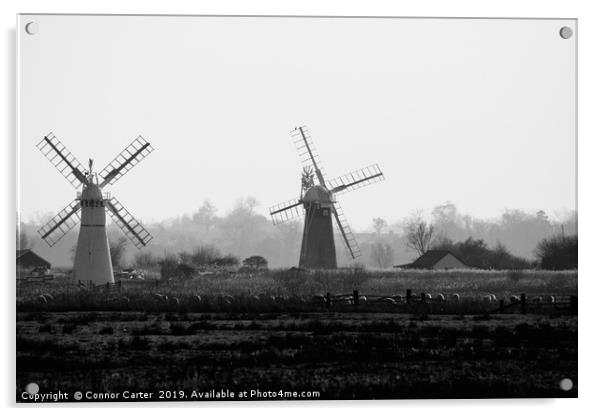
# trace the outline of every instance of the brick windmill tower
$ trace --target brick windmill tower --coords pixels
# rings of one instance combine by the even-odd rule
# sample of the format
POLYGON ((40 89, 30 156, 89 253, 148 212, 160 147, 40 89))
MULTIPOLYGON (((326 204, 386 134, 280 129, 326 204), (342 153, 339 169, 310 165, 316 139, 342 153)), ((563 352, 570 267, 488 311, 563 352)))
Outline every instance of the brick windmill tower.
POLYGON ((81 164, 52 133, 44 137, 37 147, 70 183, 74 187, 81 190, 70 204, 62 210, 38 231, 41 237, 52 247, 69 231, 76 225, 81 215, 81 224, 77 242, 73 273, 75 280, 90 281, 96 285, 114 282, 108 239, 106 229, 106 214, 107 210, 113 220, 138 249, 151 242, 152 236, 121 204, 117 199, 102 191, 106 185, 113 184, 155 149, 140 136, 129 145, 98 174, 93 171, 93 160, 89 160, 88 170, 85 172, 81 164))
POLYGON ((376 164, 350 173, 332 180, 325 180, 325 175, 318 157, 313 143, 305 127, 297 127, 291 133, 298 152, 304 166, 302 176, 301 197, 276 205, 269 210, 274 224, 278 224, 305 214, 303 237, 299 263, 299 268, 318 269, 335 269, 337 265, 333 228, 333 216, 345 245, 351 258, 355 259, 361 255, 359 247, 343 214, 339 202, 335 199, 335 195, 353 190, 384 179, 384 175, 376 164), (317 177, 318 184, 314 184, 317 177))

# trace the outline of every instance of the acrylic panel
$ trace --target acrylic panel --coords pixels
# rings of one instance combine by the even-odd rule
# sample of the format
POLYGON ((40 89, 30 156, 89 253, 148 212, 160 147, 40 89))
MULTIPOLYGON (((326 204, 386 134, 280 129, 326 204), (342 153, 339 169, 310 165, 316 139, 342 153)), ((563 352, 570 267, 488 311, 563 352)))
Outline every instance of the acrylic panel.
POLYGON ((109 401, 577 397, 577 20, 573 19, 415 18, 389 17, 76 15, 22 14, 18 16, 17 401, 109 401))

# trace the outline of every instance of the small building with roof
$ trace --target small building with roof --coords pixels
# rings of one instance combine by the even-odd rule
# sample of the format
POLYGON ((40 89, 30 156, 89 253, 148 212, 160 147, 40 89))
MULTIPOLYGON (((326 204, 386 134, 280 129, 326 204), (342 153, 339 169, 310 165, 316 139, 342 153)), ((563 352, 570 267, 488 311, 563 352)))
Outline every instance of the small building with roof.
POLYGON ((460 269, 471 268, 459 258, 451 252, 447 250, 429 250, 413 262, 408 264, 394 266, 395 268, 404 269, 428 269, 437 270, 460 269))
POLYGON ((37 268, 41 268, 50 269, 52 264, 37 254, 31 249, 16 250, 16 266, 17 276, 24 276, 28 274, 33 270, 37 268))

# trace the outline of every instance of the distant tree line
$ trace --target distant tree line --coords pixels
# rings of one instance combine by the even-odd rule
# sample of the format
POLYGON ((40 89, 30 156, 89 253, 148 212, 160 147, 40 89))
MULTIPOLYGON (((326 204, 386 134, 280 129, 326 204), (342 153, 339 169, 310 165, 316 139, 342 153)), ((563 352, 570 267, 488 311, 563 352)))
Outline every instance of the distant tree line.
MULTIPOLYGON (((513 270, 533 268, 556 270, 577 268, 577 234, 568 237, 564 237, 564 225, 551 223, 544 211, 539 211, 533 216, 517 210, 508 211, 503 214, 499 223, 486 223, 458 214, 454 205, 449 203, 435 208, 430 224, 420 212, 415 213, 402 224, 405 243, 407 248, 413 251, 419 256, 431 249, 446 250, 450 251, 469 266, 486 269, 513 270), (533 260, 512 253, 504 243, 499 239, 492 244, 481 238, 475 236, 487 234, 487 230, 494 230, 512 240, 519 236, 530 242, 534 237, 541 236, 534 243, 533 260), (452 239, 449 234, 461 237, 468 235, 467 237, 452 239), (512 229, 513 233, 507 234, 512 229)), ((576 229, 576 216, 568 221, 570 227, 576 229)))
MULTIPOLYGON (((575 212, 568 212, 551 219, 544 211, 528 212, 520 210, 506 210, 500 216, 490 219, 480 219, 461 213, 454 204, 448 202, 438 206, 424 215, 419 212, 413 213, 400 221, 388 222, 381 218, 375 218, 371 230, 353 230, 363 255, 357 260, 369 267, 388 268, 395 264, 407 263, 425 251, 448 239, 453 242, 464 242, 470 238, 475 241, 482 241, 489 250, 496 251, 507 263, 508 259, 498 245, 498 241, 512 255, 530 262, 540 260, 540 267, 560 267, 547 260, 542 262, 539 247, 540 242, 560 234, 563 227, 567 234, 576 234, 577 217, 575 212)), ((272 267, 288 267, 298 264, 303 225, 301 221, 294 221, 274 226, 265 210, 258 208, 258 202, 253 197, 238 200, 232 208, 221 213, 209 200, 200 203, 198 209, 191 214, 144 225, 154 237, 152 243, 143 251, 161 259, 170 253, 180 261, 178 253, 191 252, 192 247, 209 246, 242 259, 258 254, 264 257, 272 267)), ((22 223, 17 236, 18 245, 23 248, 35 247, 36 252, 54 265, 71 265, 73 260, 71 249, 77 242, 77 229, 73 230, 58 244, 50 248, 41 242, 36 230, 53 215, 41 216, 29 223, 22 223)), ((108 231, 115 265, 132 264, 138 253, 131 243, 120 244, 121 231, 113 224, 109 224, 108 231)), ((345 247, 336 239, 339 266, 351 265, 352 261, 345 254, 345 247)))
POLYGON ((162 280, 175 279, 187 279, 192 277, 201 270, 234 267, 240 265, 240 260, 236 256, 229 254, 224 255, 215 247, 211 245, 196 246, 192 251, 181 251, 176 254, 166 254, 162 256, 155 255, 147 251, 143 251, 135 255, 133 265, 136 268, 147 270, 159 270, 160 274, 162 280))
POLYGON ((23 230, 23 224, 21 223, 17 226, 16 231, 16 245, 17 249, 23 250, 24 249, 29 249, 33 246, 32 241, 28 234, 23 230))

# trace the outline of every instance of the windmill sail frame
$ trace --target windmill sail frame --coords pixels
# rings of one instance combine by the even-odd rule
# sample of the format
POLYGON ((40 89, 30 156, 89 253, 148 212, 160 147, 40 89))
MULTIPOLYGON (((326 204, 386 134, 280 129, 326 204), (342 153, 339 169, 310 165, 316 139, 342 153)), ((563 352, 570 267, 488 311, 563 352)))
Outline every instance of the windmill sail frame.
POLYGON ((50 131, 36 146, 39 150, 72 186, 77 189, 83 184, 87 184, 87 180, 84 174, 85 170, 83 166, 79 161, 54 134, 50 131))
POLYGON ((108 211, 111 217, 132 243, 139 249, 147 245, 153 238, 152 236, 132 215, 115 197, 111 197, 107 202, 108 211))
POLYGON ((361 188, 370 184, 382 181, 385 179, 383 174, 378 164, 373 164, 333 179, 326 181, 328 188, 334 193, 346 193, 353 190, 361 188))
POLYGON ((301 160, 303 167, 311 166, 315 171, 317 177, 321 185, 325 187, 325 172, 321 161, 317 153, 316 147, 308 131, 306 126, 300 126, 291 131, 290 133, 297 152, 301 160))
MULTIPOLYGON (((99 185, 94 183, 91 172, 85 172, 83 166, 60 141, 53 133, 48 133, 36 146, 55 168, 66 178, 69 183, 77 189, 83 184, 84 191, 77 191, 77 198, 59 212, 49 221, 38 230, 38 234, 51 247, 53 246, 81 221, 82 197, 87 187, 96 186, 100 188, 105 185, 114 183, 155 149, 142 136, 138 136, 116 157, 101 171, 101 177, 105 180, 99 185)), ((100 207, 104 206, 118 226, 137 248, 141 248, 149 243, 153 237, 129 212, 115 197, 111 197, 109 193, 104 193, 102 201, 98 200, 100 207)))
POLYGON ((136 165, 152 152, 155 149, 142 136, 138 136, 121 152, 110 162, 102 170, 99 174, 103 181, 100 185, 101 188, 108 184, 113 184, 122 177, 136 165))
POLYGON ((347 247, 349 256, 353 259, 355 259, 361 255, 361 251, 356 239, 345 217, 339 202, 337 201, 333 201, 333 213, 340 233, 339 233, 346 247, 347 247))
POLYGON ((274 225, 280 224, 298 217, 302 216, 304 212, 302 205, 302 201, 298 199, 291 199, 291 200, 278 204, 270 208, 269 211, 274 225))
POLYGON ((79 199, 75 199, 38 230, 38 233, 43 240, 51 247, 57 243, 72 229, 76 226, 80 219, 79 213, 81 206, 79 199))

